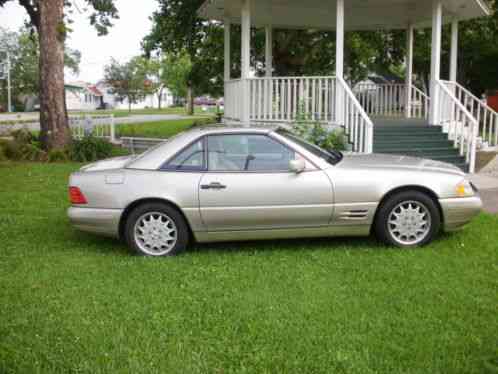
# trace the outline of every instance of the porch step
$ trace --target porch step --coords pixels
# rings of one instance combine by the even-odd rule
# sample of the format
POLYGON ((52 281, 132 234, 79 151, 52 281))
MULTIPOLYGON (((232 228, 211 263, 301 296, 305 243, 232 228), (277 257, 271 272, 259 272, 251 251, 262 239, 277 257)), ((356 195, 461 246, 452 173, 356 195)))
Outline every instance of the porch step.
POLYGON ((448 140, 448 136, 442 130, 441 126, 429 126, 425 121, 408 121, 403 119, 399 119, 395 121, 380 121, 374 125, 374 140, 373 149, 375 153, 379 153, 401 155, 424 158, 444 162, 450 163, 466 171, 468 168, 465 162, 465 158, 460 156, 459 151, 453 147, 453 143, 448 140))

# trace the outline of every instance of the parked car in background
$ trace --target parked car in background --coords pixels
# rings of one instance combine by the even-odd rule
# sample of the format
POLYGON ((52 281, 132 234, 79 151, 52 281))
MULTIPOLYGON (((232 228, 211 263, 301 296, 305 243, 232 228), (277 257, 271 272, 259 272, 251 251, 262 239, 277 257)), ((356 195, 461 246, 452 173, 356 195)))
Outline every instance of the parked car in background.
POLYGON ((154 256, 171 255, 184 251, 190 241, 206 242, 263 239, 340 236, 368 236, 372 232, 384 243, 400 247, 413 247, 430 243, 441 230, 452 231, 461 228, 479 213, 482 205, 477 191, 458 168, 445 163, 402 156, 366 154, 346 155, 332 150, 328 151, 306 142, 283 129, 214 126, 198 128, 178 135, 141 155, 104 160, 84 167, 70 176, 69 191, 72 205, 68 212, 72 224, 78 229, 89 232, 123 238, 137 254, 154 256))

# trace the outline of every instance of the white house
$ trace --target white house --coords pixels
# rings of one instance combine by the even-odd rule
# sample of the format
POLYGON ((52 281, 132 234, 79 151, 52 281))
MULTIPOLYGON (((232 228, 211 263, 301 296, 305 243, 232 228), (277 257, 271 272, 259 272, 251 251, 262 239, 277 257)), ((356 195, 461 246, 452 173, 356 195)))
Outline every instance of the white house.
POLYGON ((199 10, 199 16, 224 23, 225 46, 224 50, 225 72, 225 122, 245 124, 291 123, 303 117, 329 125, 342 127, 354 151, 370 154, 374 151, 419 156, 452 163, 467 170, 474 171, 476 150, 479 136, 489 140, 489 144, 498 145, 498 114, 457 82, 458 33, 459 21, 488 16, 491 12, 484 0, 331 0, 327 1, 277 0, 205 0, 199 10), (406 30, 407 62, 406 75, 403 83, 386 83, 372 96, 371 90, 360 90, 355 93, 344 78, 344 63, 345 31, 372 30, 406 30), (323 30, 336 30, 336 66, 334 75, 316 76, 273 77, 273 32, 274 28, 282 29, 323 30), (413 59, 414 29, 432 27, 430 94, 426 94, 413 84, 413 59), (266 77, 251 77, 251 28, 264 28, 266 32, 265 59, 266 77), (230 24, 238 24, 241 28, 241 77, 231 77, 230 24), (444 79, 441 75, 441 42, 444 23, 451 24, 450 75, 444 79), (396 120, 386 121, 386 115, 396 120))
MULTIPOLYGON (((99 81, 96 86, 98 90, 102 93, 102 101, 104 106, 109 109, 129 109, 128 103, 127 99, 120 100, 112 91, 111 87, 103 81, 99 81)), ((145 97, 137 103, 132 103, 131 108, 135 109, 158 108, 159 104, 159 99, 157 94, 150 94, 145 97)), ((169 107, 174 105, 174 97, 169 89, 164 88, 162 93, 161 106, 162 108, 169 107)))
POLYGON ((102 99, 103 95, 96 86, 87 83, 81 82, 73 82, 65 85, 66 99, 66 103, 68 111, 92 111, 102 107, 102 99))

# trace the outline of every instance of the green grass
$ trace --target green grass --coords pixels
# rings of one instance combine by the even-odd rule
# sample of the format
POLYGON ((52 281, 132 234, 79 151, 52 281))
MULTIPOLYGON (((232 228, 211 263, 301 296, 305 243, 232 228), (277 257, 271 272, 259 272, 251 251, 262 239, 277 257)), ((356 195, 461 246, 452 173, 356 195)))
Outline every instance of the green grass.
POLYGON ((196 124, 203 124, 213 122, 213 117, 203 117, 201 118, 192 118, 177 120, 172 120, 155 122, 151 122, 139 124, 123 124, 116 127, 116 132, 118 137, 136 137, 159 138, 168 138, 182 131, 187 130, 196 124))
POLYGON ((415 250, 399 250, 380 246, 372 239, 326 239, 195 245, 184 255, 174 258, 152 259, 131 256, 122 242, 75 232, 66 219, 66 186, 68 174, 80 165, 74 164, 2 164, 0 170, 0 373, 324 373, 489 373, 497 371, 497 271, 498 216, 481 215, 463 232, 444 236, 430 246, 415 250))

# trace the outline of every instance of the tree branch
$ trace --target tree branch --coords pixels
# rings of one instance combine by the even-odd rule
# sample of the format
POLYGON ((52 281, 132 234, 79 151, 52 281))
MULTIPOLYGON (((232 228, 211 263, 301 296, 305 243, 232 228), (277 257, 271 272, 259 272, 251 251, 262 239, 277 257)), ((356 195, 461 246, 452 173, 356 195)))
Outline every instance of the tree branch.
POLYGON ((37 30, 39 27, 40 22, 39 17, 39 12, 37 7, 29 0, 19 0, 20 5, 24 7, 26 10, 30 18, 31 23, 37 30))

